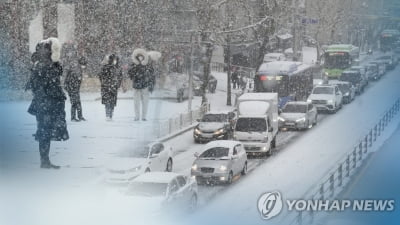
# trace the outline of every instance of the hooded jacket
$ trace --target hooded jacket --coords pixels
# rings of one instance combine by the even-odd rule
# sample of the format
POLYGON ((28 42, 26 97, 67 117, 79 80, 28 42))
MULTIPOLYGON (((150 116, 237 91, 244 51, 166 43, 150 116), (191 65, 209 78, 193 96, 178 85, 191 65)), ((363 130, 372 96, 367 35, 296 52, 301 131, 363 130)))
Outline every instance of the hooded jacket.
POLYGON ((32 102, 28 110, 29 113, 36 116, 38 123, 37 131, 35 136, 37 140, 66 140, 69 138, 66 125, 65 114, 65 103, 66 97, 61 86, 61 78, 63 70, 59 62, 60 50, 60 46, 58 40, 55 38, 50 38, 41 42, 37 45, 36 50, 38 53, 38 61, 34 65, 32 69, 31 82, 31 87, 33 96, 32 102))
POLYGON ((154 87, 155 83, 154 69, 153 68, 149 63, 149 56, 145 50, 141 49, 135 49, 133 53, 132 54, 132 58, 133 64, 132 62, 131 66, 128 71, 128 75, 133 82, 133 88, 136 89, 142 89, 149 88, 150 91, 152 91, 154 87))

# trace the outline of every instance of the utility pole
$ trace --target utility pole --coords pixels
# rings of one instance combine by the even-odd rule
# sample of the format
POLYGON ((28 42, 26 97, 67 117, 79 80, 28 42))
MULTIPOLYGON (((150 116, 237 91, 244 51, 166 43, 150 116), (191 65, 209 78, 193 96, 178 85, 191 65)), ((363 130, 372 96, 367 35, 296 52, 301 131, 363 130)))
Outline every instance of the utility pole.
POLYGON ((293 6, 292 13, 292 21, 293 43, 292 47, 293 53, 293 57, 294 61, 297 61, 298 55, 298 32, 297 21, 298 13, 296 5, 296 0, 292 0, 292 8, 293 6))
POLYGON ((188 104, 188 111, 189 113, 192 109, 193 90, 193 75, 194 53, 193 44, 194 46, 193 38, 194 32, 191 32, 190 37, 191 48, 190 51, 190 64, 189 81, 189 87, 188 104))

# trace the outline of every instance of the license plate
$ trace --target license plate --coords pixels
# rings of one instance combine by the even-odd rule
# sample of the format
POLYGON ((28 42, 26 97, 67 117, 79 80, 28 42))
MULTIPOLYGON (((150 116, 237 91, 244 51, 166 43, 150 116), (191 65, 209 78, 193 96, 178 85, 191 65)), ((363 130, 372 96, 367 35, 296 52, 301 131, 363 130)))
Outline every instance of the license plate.
POLYGON ((286 125, 292 126, 296 124, 292 122, 289 123, 286 123, 286 125))

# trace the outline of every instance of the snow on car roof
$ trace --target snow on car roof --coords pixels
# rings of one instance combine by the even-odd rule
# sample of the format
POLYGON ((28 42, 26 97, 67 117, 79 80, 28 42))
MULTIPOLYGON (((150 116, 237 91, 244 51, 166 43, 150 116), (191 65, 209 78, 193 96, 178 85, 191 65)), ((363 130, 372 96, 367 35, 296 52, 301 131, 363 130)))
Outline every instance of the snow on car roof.
POLYGON ((216 141, 212 141, 206 144, 204 148, 205 150, 216 147, 223 147, 232 148, 237 145, 242 143, 238 141, 226 140, 218 140, 216 141))
POLYGON ((207 114, 227 114, 233 111, 231 110, 213 110, 206 113, 207 114))
POLYGON ((134 179, 133 182, 139 182, 164 183, 168 183, 174 179, 176 177, 180 175, 180 174, 175 173, 171 172, 149 172, 141 175, 134 179))
POLYGON ((289 104, 294 105, 307 105, 308 103, 309 102, 301 101, 290 101, 285 104, 287 105, 289 104))
POLYGON ((316 85, 314 88, 326 87, 330 87, 333 88, 337 85, 333 84, 324 84, 320 85, 316 85))
POLYGON ((263 115, 268 111, 270 107, 270 103, 264 101, 260 101, 256 100, 257 101, 243 101, 239 103, 238 110, 240 115, 244 115, 248 116, 253 115, 263 115))
POLYGON ((277 99, 277 93, 244 93, 246 94, 242 94, 238 99, 240 101, 244 101, 257 100, 264 101, 268 99, 277 99))
POLYGON ((335 85, 338 84, 350 84, 350 82, 346 81, 331 80, 330 79, 329 84, 335 85))

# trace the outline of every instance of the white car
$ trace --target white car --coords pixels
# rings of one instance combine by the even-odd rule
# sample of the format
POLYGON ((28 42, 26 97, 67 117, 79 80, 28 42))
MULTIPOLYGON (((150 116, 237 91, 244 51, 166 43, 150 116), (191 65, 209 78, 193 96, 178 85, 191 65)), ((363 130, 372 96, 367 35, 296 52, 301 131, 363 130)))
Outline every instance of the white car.
POLYGON ((342 94, 339 89, 336 85, 317 85, 317 86, 313 88, 312 92, 308 98, 307 102, 311 103, 316 107, 318 111, 326 111, 334 113, 338 111, 342 106, 342 101, 343 97, 342 94))
POLYGON ((173 167, 173 152, 172 147, 167 146, 160 142, 156 142, 146 145, 142 145, 128 152, 128 157, 119 157, 115 159, 110 162, 106 169, 106 175, 105 182, 113 184, 126 184, 138 176, 144 173, 152 171, 164 171, 171 172, 173 167))
POLYGON ((195 153, 196 160, 194 162, 191 169, 191 174, 193 178, 195 178, 198 184, 209 183, 225 183, 230 184, 235 176, 239 174, 245 175, 247 172, 247 155, 241 142, 235 141, 227 141, 221 140, 219 141, 214 141, 209 143, 205 146, 204 150, 201 154, 195 153))
POLYGON ((288 102, 283 108, 278 118, 279 122, 279 128, 294 129, 307 129, 317 124, 317 117, 318 115, 316 107, 314 107, 312 103, 306 102, 294 101, 292 102, 288 102))
POLYGON ((163 172, 150 172, 141 175, 134 179, 121 194, 116 195, 112 195, 112 200, 121 207, 122 210, 129 209, 133 215, 140 217, 141 216, 156 216, 165 213, 194 211, 197 205, 198 195, 198 190, 196 181, 190 177, 175 173, 163 172))

